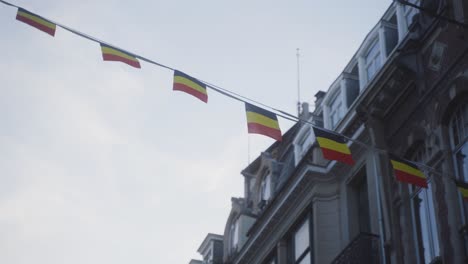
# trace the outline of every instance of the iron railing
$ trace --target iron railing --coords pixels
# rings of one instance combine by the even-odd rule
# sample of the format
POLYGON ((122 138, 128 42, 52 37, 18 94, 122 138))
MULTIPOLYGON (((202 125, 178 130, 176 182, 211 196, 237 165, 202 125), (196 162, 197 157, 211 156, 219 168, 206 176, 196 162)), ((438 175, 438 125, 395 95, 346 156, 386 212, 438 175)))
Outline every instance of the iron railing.
POLYGON ((343 250, 330 264, 376 264, 380 263, 379 248, 380 241, 378 235, 367 233, 360 233, 357 237, 350 242, 343 250))

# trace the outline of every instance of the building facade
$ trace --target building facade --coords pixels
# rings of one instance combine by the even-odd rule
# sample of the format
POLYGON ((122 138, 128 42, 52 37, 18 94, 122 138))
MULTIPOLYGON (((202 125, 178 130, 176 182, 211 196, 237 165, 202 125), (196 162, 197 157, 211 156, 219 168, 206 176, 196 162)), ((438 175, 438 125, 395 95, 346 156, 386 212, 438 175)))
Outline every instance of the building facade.
POLYGON ((309 111, 307 104, 303 104, 300 118, 307 121, 297 123, 283 135, 283 141, 274 143, 242 172, 245 185, 244 197, 232 198, 232 208, 222 235, 209 234, 201 246, 218 243, 218 250, 199 250, 204 260, 190 263, 238 264, 407 263, 415 264, 438 263, 456 264, 468 262, 468 203, 463 201, 453 180, 458 179, 468 182, 468 28, 452 22, 468 23, 468 2, 463 0, 409 1, 425 9, 425 12, 394 1, 369 34, 343 71, 325 92, 317 92, 314 111, 309 111), (356 163, 352 166, 324 159, 311 126, 323 127, 354 139, 348 143, 356 163), (428 188, 416 188, 409 184, 396 181, 388 157, 389 153, 427 165, 422 168, 428 179, 428 188))

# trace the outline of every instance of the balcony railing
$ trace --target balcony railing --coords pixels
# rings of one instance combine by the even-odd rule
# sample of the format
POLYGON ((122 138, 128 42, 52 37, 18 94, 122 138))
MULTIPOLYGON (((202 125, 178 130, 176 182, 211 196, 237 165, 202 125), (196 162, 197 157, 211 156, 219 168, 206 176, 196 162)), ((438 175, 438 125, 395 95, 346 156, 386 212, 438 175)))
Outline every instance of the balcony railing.
POLYGON ((356 238, 351 241, 348 245, 330 264, 376 264, 380 263, 379 248, 379 236, 373 234, 367 233, 360 233, 356 238))

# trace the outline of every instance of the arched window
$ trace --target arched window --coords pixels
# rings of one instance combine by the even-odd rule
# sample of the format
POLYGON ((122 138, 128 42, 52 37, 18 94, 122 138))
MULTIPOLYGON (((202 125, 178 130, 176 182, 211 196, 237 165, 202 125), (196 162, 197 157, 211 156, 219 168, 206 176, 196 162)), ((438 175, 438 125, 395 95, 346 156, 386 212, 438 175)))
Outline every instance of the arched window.
POLYGON ((260 187, 260 202, 263 201, 267 202, 266 201, 270 200, 271 195, 272 193, 271 175, 268 170, 267 170, 261 182, 260 187))
MULTIPOLYGON (((437 229, 436 218, 433 196, 433 183, 429 177, 428 182, 428 188, 417 188, 413 185, 408 185, 411 199, 411 207, 413 228, 412 228, 415 240, 417 263, 424 264, 432 263, 435 258, 440 255, 440 248, 437 229)), ((410 158, 412 161, 424 163, 428 160, 428 154, 424 145, 420 144, 414 151, 410 158)))
POLYGON ((239 222, 237 218, 235 221, 233 221, 230 227, 230 249, 231 253, 233 253, 237 252, 239 239, 239 222))

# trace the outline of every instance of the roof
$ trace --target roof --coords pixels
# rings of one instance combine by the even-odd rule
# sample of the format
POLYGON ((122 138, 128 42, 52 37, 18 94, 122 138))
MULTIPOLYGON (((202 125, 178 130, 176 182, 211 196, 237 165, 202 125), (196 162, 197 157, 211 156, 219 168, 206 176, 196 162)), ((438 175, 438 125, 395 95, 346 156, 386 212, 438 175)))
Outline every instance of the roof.
POLYGON ((223 236, 218 234, 208 233, 207 235, 200 246, 197 251, 201 254, 203 255, 203 254, 207 249, 209 246, 209 242, 213 240, 218 241, 223 241, 223 236))

